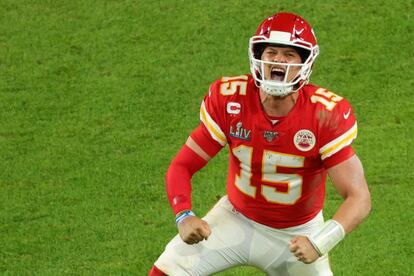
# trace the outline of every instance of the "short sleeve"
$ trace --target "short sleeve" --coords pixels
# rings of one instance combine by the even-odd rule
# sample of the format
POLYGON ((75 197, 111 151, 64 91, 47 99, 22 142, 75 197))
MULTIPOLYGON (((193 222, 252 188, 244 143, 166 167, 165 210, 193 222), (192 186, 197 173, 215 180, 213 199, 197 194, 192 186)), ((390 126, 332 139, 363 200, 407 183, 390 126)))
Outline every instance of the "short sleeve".
POLYGON ((357 122, 351 106, 347 100, 342 99, 332 111, 321 111, 319 118, 320 128, 320 143, 319 154, 325 168, 331 167, 344 161, 354 155, 354 152, 351 146, 357 135, 357 122))
POLYGON ((200 113, 200 119, 202 123, 205 127, 212 138, 216 141, 222 146, 225 146, 227 143, 227 139, 224 131, 226 123, 225 110, 224 106, 225 106, 224 100, 220 93, 219 89, 220 85, 220 81, 219 80, 210 85, 209 92, 205 97, 201 104, 200 113))

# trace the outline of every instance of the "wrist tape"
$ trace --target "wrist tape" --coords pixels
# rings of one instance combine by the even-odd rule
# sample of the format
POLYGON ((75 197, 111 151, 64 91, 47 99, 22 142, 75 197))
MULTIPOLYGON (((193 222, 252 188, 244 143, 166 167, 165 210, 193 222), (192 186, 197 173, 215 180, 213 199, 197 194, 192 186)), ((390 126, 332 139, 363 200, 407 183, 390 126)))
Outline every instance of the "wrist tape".
POLYGON ((334 220, 329 220, 324 223, 323 227, 314 233, 313 233, 308 237, 310 241, 320 256, 321 256, 327 253, 341 241, 345 236, 345 231, 342 225, 338 222, 334 220))
POLYGON ((177 214, 175 220, 177 226, 184 218, 185 218, 189 216, 196 216, 194 212, 190 210, 186 210, 186 211, 181 212, 177 214))

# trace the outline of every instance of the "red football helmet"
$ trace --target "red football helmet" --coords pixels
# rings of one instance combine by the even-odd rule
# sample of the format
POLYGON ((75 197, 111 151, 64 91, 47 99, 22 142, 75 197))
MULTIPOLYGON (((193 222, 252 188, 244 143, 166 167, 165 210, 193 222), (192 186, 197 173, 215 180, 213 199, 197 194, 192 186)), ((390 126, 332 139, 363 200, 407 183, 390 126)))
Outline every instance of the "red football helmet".
POLYGON ((263 21, 258 28, 255 34, 249 41, 249 55, 251 72, 258 86, 262 88, 267 94, 278 96, 284 96, 297 91, 308 82, 312 70, 312 66, 319 52, 319 48, 312 28, 304 19, 297 15, 290 13, 276 13, 263 21), (280 47, 286 46, 295 48, 301 57, 302 63, 289 64, 266 61, 261 60, 261 56, 267 44, 273 44, 280 47), (265 79, 264 74, 265 65, 270 66, 285 66, 286 70, 284 80, 280 81, 265 79), (288 73, 292 66, 300 67, 299 71, 293 79, 287 80, 288 73))

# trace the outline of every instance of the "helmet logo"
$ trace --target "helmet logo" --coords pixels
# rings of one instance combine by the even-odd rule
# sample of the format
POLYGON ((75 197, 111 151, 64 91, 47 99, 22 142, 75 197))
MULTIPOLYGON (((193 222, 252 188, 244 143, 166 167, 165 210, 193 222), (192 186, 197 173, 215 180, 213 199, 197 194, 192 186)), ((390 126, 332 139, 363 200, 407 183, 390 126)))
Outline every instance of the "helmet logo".
POLYGON ((304 40, 303 39, 301 36, 301 34, 302 34, 304 30, 303 27, 300 31, 295 28, 293 33, 294 33, 295 40, 296 39, 304 40))

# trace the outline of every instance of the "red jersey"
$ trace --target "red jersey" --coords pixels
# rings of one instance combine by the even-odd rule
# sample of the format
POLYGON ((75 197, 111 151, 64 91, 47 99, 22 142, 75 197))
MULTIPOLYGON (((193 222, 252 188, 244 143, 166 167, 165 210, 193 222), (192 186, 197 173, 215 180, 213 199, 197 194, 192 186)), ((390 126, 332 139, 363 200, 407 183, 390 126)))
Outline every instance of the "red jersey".
POLYGON ((335 165, 351 157, 354 153, 350 145, 357 135, 357 123, 349 103, 341 97, 323 88, 310 84, 306 85, 299 91, 295 105, 286 117, 274 118, 268 116, 262 108, 258 89, 250 74, 234 77, 224 77, 211 85, 210 90, 201 105, 200 118, 212 138, 223 146, 229 144, 229 164, 227 186, 227 192, 229 199, 236 209, 247 217, 259 223, 276 228, 285 228, 302 224, 310 220, 322 210, 325 193, 326 169, 335 165))

